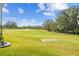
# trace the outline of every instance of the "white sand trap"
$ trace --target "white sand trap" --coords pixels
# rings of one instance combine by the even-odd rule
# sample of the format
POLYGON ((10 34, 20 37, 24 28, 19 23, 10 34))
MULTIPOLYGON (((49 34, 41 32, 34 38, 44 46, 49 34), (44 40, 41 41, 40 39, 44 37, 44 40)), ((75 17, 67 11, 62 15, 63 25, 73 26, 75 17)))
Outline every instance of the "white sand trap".
POLYGON ((28 31, 32 29, 23 29, 24 31, 28 31))
POLYGON ((61 40, 58 39, 41 39, 42 42, 57 42, 61 40))

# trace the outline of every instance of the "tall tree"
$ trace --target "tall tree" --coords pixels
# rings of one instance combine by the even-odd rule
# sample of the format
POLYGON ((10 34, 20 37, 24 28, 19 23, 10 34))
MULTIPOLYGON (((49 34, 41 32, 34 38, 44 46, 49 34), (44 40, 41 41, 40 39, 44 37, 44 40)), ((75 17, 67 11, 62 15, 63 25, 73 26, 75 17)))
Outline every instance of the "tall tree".
POLYGON ((45 29, 49 31, 52 31, 52 24, 53 20, 45 20, 43 24, 43 29, 45 29))
POLYGON ((17 28, 18 27, 16 22, 12 21, 9 21, 5 23, 4 26, 5 27, 11 29, 17 28))
MULTIPOLYGON (((78 18, 79 14, 79 8, 77 7, 71 7, 67 9, 60 12, 59 16, 57 17, 56 21, 58 24, 58 30, 59 28, 60 32, 64 32, 69 33, 69 32, 76 33, 76 29, 79 29, 78 19, 79 20, 78 18)), ((78 31, 77 30, 77 32, 78 32, 78 31)))

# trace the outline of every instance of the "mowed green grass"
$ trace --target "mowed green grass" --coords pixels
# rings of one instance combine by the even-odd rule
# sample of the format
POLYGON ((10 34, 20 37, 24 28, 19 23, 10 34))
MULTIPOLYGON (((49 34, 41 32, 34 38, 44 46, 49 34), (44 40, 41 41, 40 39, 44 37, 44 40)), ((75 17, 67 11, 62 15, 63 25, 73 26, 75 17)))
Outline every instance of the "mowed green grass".
POLYGON ((72 56, 78 55, 79 57, 79 35, 66 34, 60 33, 49 32, 42 30, 32 30, 18 29, 13 29, 15 30, 9 29, 5 29, 4 31, 3 29, 4 37, 5 41, 7 41, 11 43, 11 46, 4 48, 0 48, 0 56, 71 56, 74 55, 72 56), (50 42, 42 42, 41 39, 56 39, 60 41, 50 42))

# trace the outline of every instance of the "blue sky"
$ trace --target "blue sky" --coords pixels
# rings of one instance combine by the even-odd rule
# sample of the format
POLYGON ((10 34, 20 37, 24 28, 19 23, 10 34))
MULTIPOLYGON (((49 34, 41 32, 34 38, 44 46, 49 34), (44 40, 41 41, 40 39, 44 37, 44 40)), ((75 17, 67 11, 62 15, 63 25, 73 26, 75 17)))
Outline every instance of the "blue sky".
POLYGON ((52 3, 46 4, 48 3, 44 4, 46 3, 36 3, 38 4, 34 3, 10 3, 8 4, 4 4, 3 11, 3 24, 7 22, 8 21, 14 21, 20 26, 30 26, 28 25, 34 26, 38 25, 38 26, 42 25, 42 24, 45 20, 50 19, 55 20, 55 18, 58 12, 65 9, 69 8, 71 6, 76 6, 74 5, 79 6, 79 4, 77 3, 52 3))

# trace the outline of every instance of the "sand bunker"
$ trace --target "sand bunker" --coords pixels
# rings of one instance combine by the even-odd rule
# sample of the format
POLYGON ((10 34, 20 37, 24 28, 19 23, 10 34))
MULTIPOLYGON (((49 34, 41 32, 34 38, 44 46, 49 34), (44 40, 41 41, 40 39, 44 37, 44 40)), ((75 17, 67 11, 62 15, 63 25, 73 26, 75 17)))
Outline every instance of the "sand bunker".
POLYGON ((41 39, 42 42, 59 42, 61 40, 57 39, 41 39))

